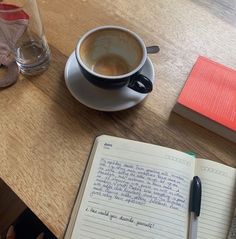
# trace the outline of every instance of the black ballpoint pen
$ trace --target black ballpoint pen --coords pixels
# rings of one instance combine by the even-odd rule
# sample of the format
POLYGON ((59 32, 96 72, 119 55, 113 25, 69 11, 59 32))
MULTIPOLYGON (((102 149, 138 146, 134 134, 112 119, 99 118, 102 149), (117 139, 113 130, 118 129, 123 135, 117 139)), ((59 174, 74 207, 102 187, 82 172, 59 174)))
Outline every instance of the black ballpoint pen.
POLYGON ((190 214, 188 239, 197 239, 197 230, 198 218, 200 214, 201 205, 202 189, 201 181, 199 177, 198 176, 194 176, 191 184, 190 195, 190 202, 189 206, 190 214))

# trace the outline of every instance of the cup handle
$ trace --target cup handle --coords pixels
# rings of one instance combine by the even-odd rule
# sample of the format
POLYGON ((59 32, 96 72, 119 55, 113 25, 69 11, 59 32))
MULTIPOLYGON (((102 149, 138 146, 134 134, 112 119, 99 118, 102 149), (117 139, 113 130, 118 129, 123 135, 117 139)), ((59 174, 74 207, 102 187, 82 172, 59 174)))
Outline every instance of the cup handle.
POLYGON ((145 94, 151 92, 153 88, 153 85, 151 80, 145 76, 141 74, 139 74, 137 75, 132 77, 128 85, 128 87, 137 92, 145 94))

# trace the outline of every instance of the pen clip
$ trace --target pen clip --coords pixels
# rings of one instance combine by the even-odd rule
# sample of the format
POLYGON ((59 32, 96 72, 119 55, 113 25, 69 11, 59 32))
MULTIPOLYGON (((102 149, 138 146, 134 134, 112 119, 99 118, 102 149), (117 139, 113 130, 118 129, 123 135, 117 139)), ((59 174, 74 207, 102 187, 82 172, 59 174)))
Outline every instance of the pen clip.
POLYGON ((194 212, 194 213, 197 218, 200 214, 201 203, 202 189, 201 181, 199 177, 198 176, 194 176, 192 181, 190 193, 190 212, 194 212))

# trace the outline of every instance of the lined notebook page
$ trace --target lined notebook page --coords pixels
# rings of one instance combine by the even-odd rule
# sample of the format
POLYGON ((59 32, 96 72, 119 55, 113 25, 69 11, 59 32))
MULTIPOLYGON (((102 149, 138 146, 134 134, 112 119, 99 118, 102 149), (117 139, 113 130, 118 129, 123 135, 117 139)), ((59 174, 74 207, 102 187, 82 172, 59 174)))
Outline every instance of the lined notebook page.
POLYGON ((222 239, 227 238, 229 228, 231 224, 232 218, 236 204, 236 169, 220 164, 207 160, 201 159, 196 160, 196 173, 200 178, 202 182, 202 202, 201 213, 199 218, 198 231, 198 239, 222 239))
POLYGON ((182 239, 187 238, 188 216, 188 210, 190 182, 193 176, 195 160, 192 156, 171 149, 167 149, 160 147, 108 136, 102 136, 97 138, 95 145, 97 145, 96 151, 94 156, 93 150, 91 157, 94 157, 83 195, 80 206, 71 239, 102 239, 106 238, 111 239, 155 239, 159 238, 174 239, 182 239))
POLYGON ((235 239, 236 237, 236 208, 234 212, 234 217, 233 217, 229 232, 228 237, 227 239, 235 239))

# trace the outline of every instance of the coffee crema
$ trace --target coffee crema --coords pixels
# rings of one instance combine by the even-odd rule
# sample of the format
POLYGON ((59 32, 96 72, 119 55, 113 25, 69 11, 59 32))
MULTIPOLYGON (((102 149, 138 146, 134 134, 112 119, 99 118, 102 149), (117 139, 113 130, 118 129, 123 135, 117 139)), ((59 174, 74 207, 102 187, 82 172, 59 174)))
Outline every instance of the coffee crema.
POLYGON ((107 76, 116 76, 126 74, 130 71, 129 66, 125 59, 120 56, 119 55, 110 53, 110 54, 105 55, 98 59, 92 67, 92 70, 97 73, 100 74, 107 76))
POLYGON ((86 37, 81 44, 78 53, 81 57, 81 61, 91 70, 96 73, 105 76, 119 76, 127 74, 131 72, 138 67, 142 60, 144 52, 141 44, 137 38, 130 33, 126 31, 119 29, 107 28, 109 29, 103 29, 93 32, 86 37))

